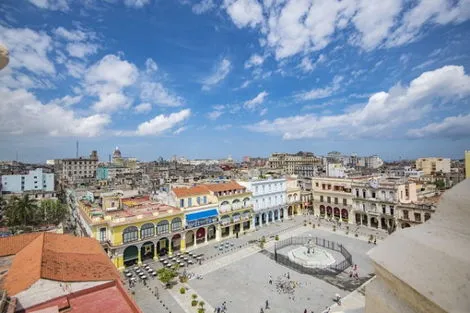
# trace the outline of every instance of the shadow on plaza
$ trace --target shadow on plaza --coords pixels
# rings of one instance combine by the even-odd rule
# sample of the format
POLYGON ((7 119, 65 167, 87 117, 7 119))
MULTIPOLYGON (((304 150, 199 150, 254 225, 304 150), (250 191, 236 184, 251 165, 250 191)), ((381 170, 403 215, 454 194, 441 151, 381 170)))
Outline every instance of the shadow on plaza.
POLYGON ((275 253, 269 251, 265 249, 263 249, 257 253, 263 254, 275 262, 286 267, 290 269, 299 273, 308 275, 322 280, 340 289, 351 292, 358 288, 375 275, 372 273, 362 277, 356 278, 350 278, 347 269, 343 271, 339 271, 330 269, 317 269, 313 272, 311 269, 307 269, 292 262, 279 262, 279 255, 278 257, 278 261, 276 262, 275 253))

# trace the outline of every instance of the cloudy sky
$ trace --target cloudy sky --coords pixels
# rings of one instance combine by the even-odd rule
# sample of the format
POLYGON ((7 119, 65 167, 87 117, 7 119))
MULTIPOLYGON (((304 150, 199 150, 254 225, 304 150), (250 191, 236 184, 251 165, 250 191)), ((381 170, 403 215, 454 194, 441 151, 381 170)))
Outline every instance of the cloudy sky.
POLYGON ((333 150, 361 155, 378 154, 387 160, 435 155, 462 158, 464 149, 470 149, 470 0, 276 0, 3 0, 0 4, 0 43, 10 49, 10 65, 0 72, 0 159, 14 159, 17 152, 21 161, 38 161, 75 155, 75 141, 80 141, 80 154, 85 155, 95 148, 103 160, 118 145, 123 154, 145 160, 182 155, 191 158, 266 156, 273 152, 307 150, 321 155, 333 150))

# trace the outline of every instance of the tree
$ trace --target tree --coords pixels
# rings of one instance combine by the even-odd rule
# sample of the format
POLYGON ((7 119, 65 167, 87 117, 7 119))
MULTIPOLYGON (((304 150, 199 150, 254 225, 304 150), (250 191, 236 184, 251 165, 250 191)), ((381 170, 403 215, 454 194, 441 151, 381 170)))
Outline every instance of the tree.
POLYGON ((32 199, 30 199, 28 195, 24 195, 22 198, 14 197, 10 200, 7 206, 5 214, 7 221, 7 225, 15 227, 16 226, 31 226, 37 224, 37 220, 35 218, 36 213, 38 208, 36 202, 32 199))
POLYGON ((177 273, 175 270, 166 268, 163 268, 157 271, 158 277, 162 283, 163 283, 167 286, 170 284, 171 280, 177 277, 177 273))
POLYGON ((440 179, 439 179, 435 181, 435 184, 438 189, 445 189, 446 185, 444 180, 440 179))
POLYGON ((41 216, 41 223, 52 224, 57 225, 64 221, 68 213, 66 205, 58 201, 50 199, 48 199, 41 202, 40 207, 39 214, 37 214, 41 216))

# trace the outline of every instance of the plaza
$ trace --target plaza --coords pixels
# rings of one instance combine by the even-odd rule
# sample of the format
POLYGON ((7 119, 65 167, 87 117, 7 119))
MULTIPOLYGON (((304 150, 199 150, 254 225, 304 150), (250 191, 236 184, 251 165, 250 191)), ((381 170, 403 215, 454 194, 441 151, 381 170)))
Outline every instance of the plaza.
MULTIPOLYGON (((134 287, 135 299, 144 312, 154 312, 159 306, 163 312, 196 312, 196 308, 190 305, 190 295, 197 294, 199 301, 204 301, 206 312, 213 312, 215 308, 226 302, 227 312, 260 312, 261 307, 267 312, 302 312, 307 311, 321 312, 334 304, 334 298, 338 294, 343 298, 355 290, 372 277, 373 267, 366 254, 373 246, 367 242, 366 237, 357 238, 347 235, 341 229, 334 233, 328 226, 317 228, 303 226, 303 217, 299 216, 291 220, 270 225, 240 238, 230 239, 226 250, 220 250, 221 243, 209 244, 192 251, 204 255, 204 262, 200 265, 189 266, 186 270, 202 279, 193 278, 184 284, 179 283, 171 289, 166 290, 157 279, 150 279, 145 287, 141 282, 134 287), (359 279, 349 278, 349 269, 336 275, 322 275, 314 276, 301 273, 276 262, 263 252, 252 242, 264 236, 269 239, 264 250, 273 253, 276 233, 281 240, 294 236, 309 236, 322 238, 344 245, 352 256, 353 263, 358 267, 359 279), (185 295, 178 293, 181 287, 187 288, 185 295), (158 300, 155 294, 155 286, 159 289, 158 300), (269 303, 269 309, 265 310, 266 299, 269 303), (271 275, 272 284, 268 283, 271 275)), ((154 262, 152 266, 159 267, 159 262, 154 262)), ((330 251, 336 258, 338 252, 330 251)))

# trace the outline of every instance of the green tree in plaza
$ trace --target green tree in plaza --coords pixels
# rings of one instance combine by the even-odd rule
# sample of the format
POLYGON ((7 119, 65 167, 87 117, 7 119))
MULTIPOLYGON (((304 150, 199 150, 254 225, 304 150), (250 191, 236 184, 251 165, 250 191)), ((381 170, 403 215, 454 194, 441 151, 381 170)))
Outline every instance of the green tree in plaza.
POLYGON ((35 214, 38 208, 36 201, 30 199, 28 195, 24 195, 23 197, 13 197, 9 202, 6 209, 6 217, 8 226, 21 226, 36 225, 37 221, 35 214))
POLYGON ((157 271, 157 272, 159 280, 163 283, 168 287, 169 286, 171 281, 178 275, 176 271, 173 269, 163 268, 157 271))
POLYGON ((66 205, 58 201, 50 199, 46 199, 48 200, 41 201, 39 211, 42 218, 41 219, 42 223, 58 225, 66 219, 68 212, 66 205))
POLYGON ((435 181, 435 184, 438 189, 445 189, 446 185, 444 180, 440 179, 439 179, 435 181))

